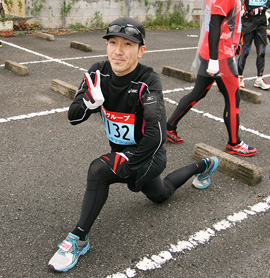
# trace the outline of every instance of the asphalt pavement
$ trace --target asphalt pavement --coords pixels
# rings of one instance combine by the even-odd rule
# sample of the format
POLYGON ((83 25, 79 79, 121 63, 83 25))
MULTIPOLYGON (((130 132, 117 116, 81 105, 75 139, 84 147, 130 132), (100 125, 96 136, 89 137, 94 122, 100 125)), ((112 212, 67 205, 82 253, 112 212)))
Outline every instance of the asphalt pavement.
MULTIPOLYGON (((0 95, 1 165, 0 190, 1 226, 0 277, 18 278, 59 277, 117 278, 136 277, 167 278, 270 278, 270 259, 270 161, 269 157, 270 143, 269 109, 270 93, 253 87, 256 75, 256 53, 253 45, 244 74, 247 88, 262 93, 262 104, 255 104, 241 100, 240 108, 241 138, 248 144, 257 148, 259 152, 253 157, 240 158, 263 169, 263 181, 255 186, 249 186, 219 171, 214 172, 211 186, 203 191, 192 187, 192 179, 180 188, 169 201, 161 205, 152 204, 143 194, 130 192, 124 184, 115 184, 111 186, 108 200, 89 234, 91 249, 85 256, 81 257, 76 267, 66 273, 58 274, 49 269, 47 265, 57 246, 74 227, 78 219, 86 183, 87 170, 91 161, 108 151, 109 147, 99 115, 94 115, 87 121, 77 126, 71 126, 67 119, 67 110, 72 100, 51 90, 50 86, 53 79, 58 79, 78 87, 86 70, 95 62, 106 59, 105 41, 102 37, 103 31, 55 34, 55 41, 46 41, 34 35, 21 35, 0 39, 4 45, 0 50, 0 95), (27 66, 29 76, 19 76, 5 69, 4 64, 8 59, 27 66), (92 45, 92 52, 84 52, 69 47, 72 40, 92 45)), ((147 51, 140 62, 150 66, 161 75, 168 118, 181 97, 190 92, 194 84, 161 74, 163 66, 170 66, 189 71, 195 54, 198 41, 199 30, 149 30, 146 34, 147 51)), ((192 155, 196 144, 202 142, 223 151, 228 140, 225 126, 222 121, 224 100, 215 85, 205 98, 190 111, 179 124, 178 131, 185 143, 174 145, 166 142, 168 161, 164 176, 175 169, 194 162, 192 155)), ((270 82, 270 47, 266 48, 265 80, 270 82)))

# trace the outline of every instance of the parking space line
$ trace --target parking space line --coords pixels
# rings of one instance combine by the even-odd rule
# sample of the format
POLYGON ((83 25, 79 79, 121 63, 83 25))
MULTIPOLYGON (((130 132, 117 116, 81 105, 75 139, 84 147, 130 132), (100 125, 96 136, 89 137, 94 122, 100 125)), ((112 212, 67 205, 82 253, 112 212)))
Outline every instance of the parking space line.
MULTIPOLYGON (((168 246, 162 251, 157 254, 151 255, 141 255, 145 257, 138 258, 138 263, 135 265, 128 266, 125 270, 108 276, 105 278, 132 278, 138 275, 139 272, 149 272, 157 269, 161 269, 169 262, 176 260, 176 256, 195 249, 199 246, 205 245, 210 242, 210 240, 216 237, 221 233, 233 228, 243 222, 248 221, 251 217, 265 213, 269 213, 270 209, 270 195, 262 201, 261 201, 240 211, 227 216, 223 219, 213 224, 207 224, 209 226, 191 235, 185 240, 180 240, 175 243, 168 246)), ((107 55, 97 55, 81 57, 73 57, 56 59, 28 49, 5 41, 3 43, 43 58, 46 60, 23 62, 19 64, 34 64, 55 62, 82 71, 88 71, 85 69, 66 62, 67 61, 107 57, 107 55)), ((26 114, 4 118, 0 118, 0 123, 5 123, 7 124, 13 121, 22 120, 51 115, 68 111, 69 107, 62 107, 64 108, 59 108, 26 114)), ((224 120, 209 113, 193 108, 191 108, 192 111, 202 116, 215 121, 223 123, 224 120)), ((247 132, 268 140, 270 140, 270 136, 240 125, 240 129, 247 132)), ((189 47, 185 48, 179 48, 155 50, 146 51, 146 53, 154 53, 174 51, 190 50, 197 49, 197 47, 189 47)), ((172 93, 192 90, 193 86, 190 87, 178 88, 163 91, 164 96, 172 93)), ((168 97, 164 97, 164 100, 169 103, 175 105, 179 103, 168 97)), ((257 77, 249 77, 244 80, 251 80, 257 77)), ((263 77, 270 77, 269 73, 263 77)), ((4 67, 6 65, 0 65, 0 67, 4 67)))
MULTIPOLYGON (((8 45, 22 50, 35 55, 39 56, 44 58, 48 60, 37 61, 23 62, 19 64, 35 64, 40 63, 55 62, 83 71, 87 71, 87 69, 81 68, 65 62, 66 61, 78 60, 83 59, 89 59, 107 57, 107 54, 88 56, 73 57, 63 58, 53 58, 49 56, 39 53, 12 43, 5 41, 0 41, 8 45)), ((196 47, 184 47, 180 48, 164 49, 152 50, 148 50, 144 53, 152 53, 169 52, 176 51, 193 50, 197 49, 197 45, 196 47)), ((256 79, 256 77, 246 77, 245 80, 251 80, 256 79)), ((270 73, 263 76, 266 77, 270 77, 270 73)), ((1 63, 0 67, 4 67, 6 65, 2 64, 1 63)))
POLYGON ((270 195, 262 201, 258 203, 243 210, 228 216, 222 220, 215 223, 212 226, 199 231, 190 236, 187 240, 180 240, 175 244, 171 244, 169 249, 161 252, 157 255, 148 255, 143 258, 133 267, 128 267, 125 271, 121 272, 107 276, 106 278, 132 278, 136 276, 138 271, 151 271, 156 269, 160 269, 168 262, 174 260, 173 254, 180 254, 194 249, 200 245, 204 245, 210 242, 210 240, 218 235, 218 234, 236 226, 237 225, 253 216, 268 212, 270 209, 270 195))
POLYGON ((46 55, 36 52, 26 48, 20 46, 12 43, 8 42, 5 41, 4 43, 8 45, 24 51, 35 55, 38 56, 45 58, 49 60, 50 60, 54 59, 46 55))
MULTIPOLYGON (((23 115, 12 116, 7 118, 0 118, 0 124, 2 123, 6 123, 11 121, 22 120, 31 118, 35 117, 46 116, 52 114, 64 112, 68 111, 69 107, 63 107, 65 108, 60 108, 33 113, 31 113, 23 115)), ((191 108, 192 111, 210 119, 223 123, 224 121, 223 119, 215 116, 207 112, 202 111, 194 108, 191 108)), ((251 133, 259 137, 270 140, 270 136, 249 128, 247 128, 240 124, 239 128, 244 131, 251 133)), ((178 104, 177 102, 169 98, 166 97, 163 99, 169 103, 176 105, 178 104)), ((186 90, 190 88, 181 88, 183 89, 177 88, 179 89, 174 89, 170 91, 172 92, 186 90)), ((166 94, 170 93, 167 89, 166 94)))
MULTIPOLYGON (((48 60, 37 61, 23 62, 19 64, 31 64, 51 62, 57 62, 65 65, 71 67, 84 71, 86 71, 87 70, 82 68, 63 62, 66 61, 74 60, 87 59, 91 59, 96 58, 107 57, 107 54, 102 55, 84 56, 78 57, 58 58, 53 58, 48 56, 31 50, 9 42, 3 41, 1 41, 8 45, 14 47, 32 54, 38 56, 39 56, 44 58, 48 60)), ((198 48, 196 47, 186 47, 182 48, 163 49, 155 50, 149 50, 144 53, 150 53, 169 52, 174 51, 193 50, 198 48)), ((1 63, 0 67, 4 67, 6 65, 2 64, 1 63)))
POLYGON ((6 42, 4 43, 8 45, 24 51, 30 53, 34 55, 39 56, 48 60, 48 61, 55 62, 65 65, 69 67, 75 68, 84 71, 86 71, 86 69, 83 69, 79 67, 73 65, 65 62, 60 59, 56 59, 46 55, 31 50, 17 45, 9 42, 6 42))
MULTIPOLYGON (((92 56, 79 57, 67 58, 59 58, 55 59, 53 58, 46 60, 32 61, 26 62, 22 62, 19 64, 26 65, 30 64, 47 63, 53 62, 66 61, 74 60, 91 59, 98 58, 107 57, 107 55, 94 55, 92 56)), ((2 64, 1 63, 0 67, 4 67, 6 65, 2 64)), ((75 68, 79 68, 74 66, 73 66, 75 68)), ((84 71, 86 70, 84 69, 83 69, 84 71)), ((81 69, 80 67, 79 69, 81 69)))
POLYGON ((46 116, 51 114, 60 113, 68 111, 69 107, 65 107, 63 108, 59 108, 50 110, 46 110, 44 111, 31 113, 22 115, 14 116, 6 118, 0 118, 0 123, 6 123, 11 121, 22 120, 37 117, 46 116))
MULTIPOLYGON (((59 58, 56 59, 51 57, 26 48, 9 42, 3 41, 7 45, 17 48, 32 54, 33 54, 44 58, 48 60, 36 61, 24 62, 20 64, 28 64, 52 62, 56 62, 85 72, 88 69, 81 68, 65 62, 65 61, 69 60, 87 59, 91 58, 104 57, 108 55, 101 55, 74 57, 73 59, 72 57, 59 59, 59 58)), ((56 113, 55 111, 59 110, 59 109, 54 109, 50 111, 43 111, 36 113, 32 113, 24 115, 20 115, 6 118, 0 118, 0 123, 4 123, 16 120, 26 119, 38 116, 43 116, 51 114, 56 113)), ((174 51, 193 50, 198 48, 196 47, 185 47, 183 48, 162 49, 156 50, 151 50, 145 52, 147 53, 153 53, 174 51)), ((250 129, 240 125, 240 129, 258 136, 269 140, 270 136, 263 134, 258 131, 250 129)), ((223 119, 220 118, 196 109, 191 107, 191 110, 204 116, 215 120, 219 122, 223 122, 223 119)), ((171 90, 167 90, 163 91, 164 94, 168 94, 170 93, 188 90, 192 90, 194 86, 188 86, 190 87, 178 88, 171 90)), ((169 98, 164 98, 164 100, 172 104, 179 104, 173 100, 169 98)), ((254 79, 257 77, 249 77, 244 79, 248 80, 254 79)), ((60 112, 63 112, 68 110, 67 106, 63 111, 60 108, 60 112)), ((268 74, 264 77, 269 77, 270 74, 268 74)), ((0 65, 1 67, 5 65, 0 65)))
MULTIPOLYGON (((200 114, 205 117, 212 119, 218 122, 222 122, 223 124, 224 120, 222 118, 218 117, 215 116, 207 112, 202 111, 194 108, 191 108, 192 111, 196 113, 200 114)), ((248 128, 247 128, 242 125, 240 125, 239 128, 240 129, 247 132, 251 133, 260 137, 266 139, 270 140, 270 136, 268 135, 266 135, 258 131, 248 128)), ((164 100, 172 104, 177 105, 179 103, 169 98, 165 97, 164 100)))

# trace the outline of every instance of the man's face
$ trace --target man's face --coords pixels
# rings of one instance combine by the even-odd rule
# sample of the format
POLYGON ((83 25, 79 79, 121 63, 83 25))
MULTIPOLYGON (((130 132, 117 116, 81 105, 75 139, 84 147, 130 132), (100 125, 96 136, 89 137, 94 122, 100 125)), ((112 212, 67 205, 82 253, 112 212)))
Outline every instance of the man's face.
POLYGON ((112 68, 113 72, 118 76, 123 76, 133 71, 136 67, 140 58, 142 57, 145 51, 146 47, 142 45, 139 49, 138 43, 133 42, 118 36, 115 36, 108 39, 106 43, 107 51, 108 58, 112 68))

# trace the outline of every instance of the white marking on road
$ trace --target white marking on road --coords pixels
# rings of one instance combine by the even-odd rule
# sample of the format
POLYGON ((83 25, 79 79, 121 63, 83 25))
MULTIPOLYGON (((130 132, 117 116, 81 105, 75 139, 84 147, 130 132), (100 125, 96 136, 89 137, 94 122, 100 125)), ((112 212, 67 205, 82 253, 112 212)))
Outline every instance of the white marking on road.
MULTIPOLYGON (((51 114, 64 112, 68 110, 70 108, 66 107, 64 108, 60 108, 49 110, 23 115, 14 116, 6 118, 0 118, 0 123, 6 123, 11 121, 28 119, 31 118, 39 116, 46 116, 51 114)), ((202 115, 203 116, 216 121, 219 122, 224 122, 224 120, 209 113, 193 108, 191 108, 192 111, 202 115)), ((259 132, 260 131, 253 130, 240 125, 239 128, 240 129, 247 132, 251 133, 262 138, 270 140, 270 136, 259 132)), ((177 102, 166 97, 164 100, 172 104, 176 105, 178 104, 177 102)), ((173 90, 172 90, 170 91, 175 91, 173 90)), ((168 94, 168 89, 167 92, 168 94)))
MULTIPOLYGON (((67 66, 70 67, 84 71, 86 71, 86 70, 79 67, 65 62, 60 59, 55 59, 49 56, 31 50, 20 46, 9 42, 6 42, 4 43, 8 45, 24 51, 34 55, 39 56, 48 60, 51 62, 56 62, 67 66)), ((39 61, 42 62, 44 61, 39 61)))
POLYGON ((247 213, 243 211, 241 212, 233 214, 235 215, 228 216, 227 220, 228 219, 231 222, 233 223, 240 222, 247 218, 247 213))
MULTIPOLYGON (((253 77, 247 77, 243 79, 245 80, 252 80, 257 79, 257 76, 253 77)), ((270 74, 264 74, 263 77, 270 77, 270 74)))
MULTIPOLYGON (((216 121, 221 122, 223 123, 224 121, 223 119, 215 116, 209 113, 193 108, 191 108, 192 111, 202 115, 203 116, 212 119, 216 121)), ((244 127, 243 125, 240 125, 239 128, 240 129, 247 132, 251 133, 260 137, 266 139, 270 140, 270 136, 268 135, 266 135, 258 131, 244 127)), ((165 97, 164 100, 172 104, 177 105, 179 103, 169 98, 165 97)))
MULTIPOLYGON (((188 240, 182 240, 177 242, 177 244, 171 244, 169 250, 162 251, 157 255, 152 255, 149 259, 149 256, 142 259, 136 264, 134 268, 129 267, 123 272, 110 275, 106 278, 131 278, 137 276, 137 270, 144 271, 153 270, 157 268, 162 268, 163 265, 172 260, 174 260, 173 253, 183 253, 189 250, 195 249, 199 244, 203 245, 207 243, 220 232, 231 228, 244 221, 252 216, 269 211, 270 207, 270 196, 265 199, 266 200, 232 215, 227 216, 226 219, 220 221, 212 225, 212 227, 201 230, 190 236, 188 240)), ((5 41, 1 41, 8 45, 46 59, 46 60, 28 62, 24 62, 20 64, 32 64, 52 62, 55 62, 83 71, 87 70, 63 61, 66 61, 85 59, 102 58, 108 55, 100 55, 80 57, 75 57, 56 59, 11 43, 5 41)), ((0 118, 0 123, 6 123, 12 121, 21 120, 64 112, 68 111, 69 107, 63 107, 65 108, 60 108, 22 115, 5 118, 0 118)), ((189 47, 185 48, 178 48, 146 51, 146 53, 153 53, 188 50, 194 50, 198 47, 189 47)), ((223 119, 196 109, 192 107, 192 111, 219 122, 223 122, 223 119)), ((261 133, 257 131, 240 126, 240 129, 249 132, 266 139, 270 139, 270 136, 261 133)), ((181 88, 175 88, 177 89, 162 91, 166 94, 188 90, 189 91, 193 89, 193 85, 189 87, 181 88)), ((168 102, 177 105, 178 103, 168 98, 164 98, 168 102)), ((252 80, 257 77, 249 77, 244 80, 252 80)), ((270 77, 269 73, 263 77, 270 77)), ((4 67, 3 63, 0 67, 4 67)))
POLYGON ((184 48, 179 48, 167 49, 151 50, 146 51, 146 53, 150 53, 165 52, 179 51, 188 50, 193 50, 198 48, 196 47, 186 47, 184 48))
MULTIPOLYGON (((107 57, 107 54, 88 56, 74 57, 62 58, 56 59, 46 55, 37 52, 6 41, 2 41, 3 43, 13 47, 40 57, 47 59, 47 60, 36 61, 28 62, 23 62, 19 63, 24 65, 31 64, 44 63, 51 62, 55 62, 66 65, 66 66, 81 70, 82 71, 87 71, 87 70, 71 64, 63 62, 65 61, 76 60, 85 59, 102 58, 107 57)), ((198 48, 196 47, 186 47, 182 48, 163 49, 155 50, 149 50, 144 53, 150 53, 169 52, 176 51, 193 50, 198 48)), ((6 65, 2 64, 1 63, 0 67, 4 67, 6 65)))
MULTIPOLYGON (((80 57, 57 59, 51 57, 31 50, 9 42, 1 41, 8 45, 19 49, 43 58, 47 59, 47 60, 28 62, 29 63, 37 63, 52 62, 56 62, 85 72, 87 70, 71 64, 64 62, 65 60, 95 58, 108 56, 106 55, 100 55, 80 57)), ((25 115, 21 115, 7 118, 0 118, 0 123, 4 123, 15 120, 20 120, 34 117, 35 113, 25 115)), ((179 51, 197 49, 197 47, 185 47, 183 48, 179 48, 165 49, 145 51, 147 53, 167 52, 174 51, 179 51)), ((196 109, 195 108, 191 108, 192 111, 219 122, 224 122, 223 119, 196 109)), ((258 131, 250 129, 240 125, 240 129, 258 136, 269 140, 270 136, 263 134, 258 131)), ((193 86, 188 86, 190 87, 178 88, 171 90, 166 90, 162 92, 166 94, 182 91, 189 91, 193 89, 193 86)), ((35 116, 43 116, 51 114, 56 112, 43 111, 38 115, 35 116)), ((168 98, 163 98, 169 103, 177 105, 178 103, 168 98)), ((244 78, 247 80, 251 80, 257 77, 251 77, 249 78, 244 78)), ((268 75, 264 75, 264 77, 270 76, 269 73, 268 75)), ((28 64, 26 63, 20 63, 23 64, 28 64)), ((0 65, 1 67, 5 65, 0 65)), ((69 108, 64 108, 67 109, 69 108)))
POLYGON ((270 196, 269 196, 263 200, 265 201, 260 202, 241 211, 228 216, 224 219, 214 224, 210 227, 199 231, 193 235, 190 236, 188 240, 184 240, 179 241, 175 244, 171 244, 169 249, 161 252, 158 255, 146 256, 142 259, 132 268, 130 267, 123 271, 115 274, 109 275, 105 278, 132 278, 138 275, 137 271, 149 271, 162 268, 163 265, 172 260, 174 261, 173 254, 182 253, 186 251, 190 251, 195 248, 199 245, 204 245, 207 243, 220 232, 234 227, 247 219, 252 216, 260 213, 264 213, 270 210, 270 196))
POLYGON ((52 114, 65 112, 68 111, 69 107, 65 107, 63 108, 59 108, 50 110, 46 110, 44 111, 31 113, 23 115, 14 116, 6 118, 0 118, 0 123, 6 123, 11 121, 22 120, 36 117, 45 116, 52 114))
POLYGON ((218 222, 215 224, 213 226, 215 230, 220 231, 225 230, 231 227, 233 225, 227 220, 223 220, 219 222, 218 222))

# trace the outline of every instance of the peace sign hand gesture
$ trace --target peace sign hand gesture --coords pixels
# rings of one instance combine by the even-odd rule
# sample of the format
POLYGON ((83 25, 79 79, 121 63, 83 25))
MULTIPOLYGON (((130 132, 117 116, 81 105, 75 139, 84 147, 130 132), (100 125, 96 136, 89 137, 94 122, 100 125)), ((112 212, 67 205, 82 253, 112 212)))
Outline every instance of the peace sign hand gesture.
POLYGON ((88 86, 88 90, 85 93, 83 97, 83 101, 87 108, 91 110, 95 109, 99 107, 103 104, 104 100, 104 99, 100 86, 100 72, 101 71, 97 70, 95 76, 95 82, 94 86, 91 78, 88 72, 86 73, 85 74, 85 80, 88 86))

